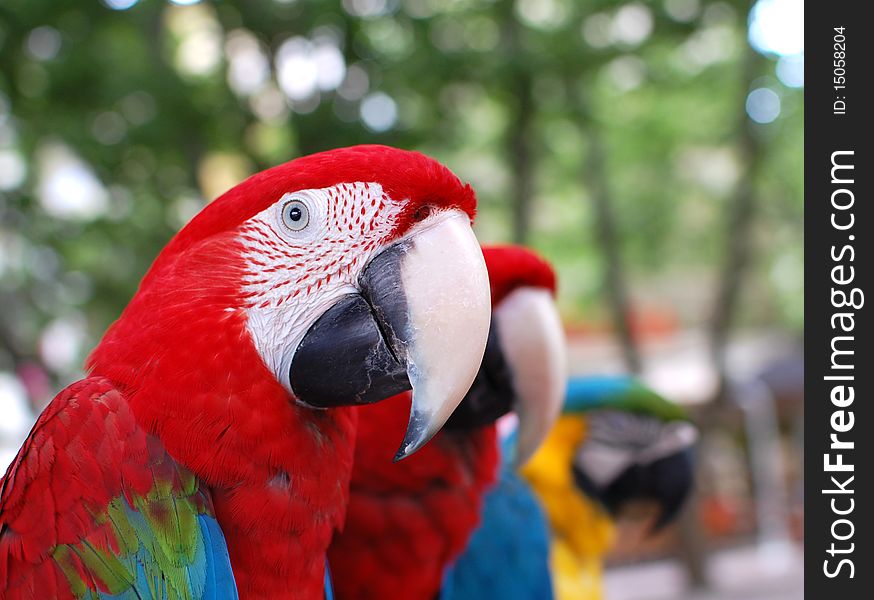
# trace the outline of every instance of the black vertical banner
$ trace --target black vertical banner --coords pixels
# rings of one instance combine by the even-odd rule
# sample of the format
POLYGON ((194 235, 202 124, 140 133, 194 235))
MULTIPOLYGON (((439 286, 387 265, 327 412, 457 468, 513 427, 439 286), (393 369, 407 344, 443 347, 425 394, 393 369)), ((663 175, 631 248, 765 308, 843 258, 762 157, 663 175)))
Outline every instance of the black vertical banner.
POLYGON ((814 599, 874 598, 874 534, 871 527, 874 503, 870 490, 874 489, 874 412, 872 408, 874 365, 869 350, 874 333, 869 303, 874 303, 872 239, 874 228, 869 209, 874 178, 871 144, 873 99, 870 73, 874 65, 874 31, 863 14, 869 3, 845 1, 806 3, 805 26, 805 479, 805 596, 814 599))

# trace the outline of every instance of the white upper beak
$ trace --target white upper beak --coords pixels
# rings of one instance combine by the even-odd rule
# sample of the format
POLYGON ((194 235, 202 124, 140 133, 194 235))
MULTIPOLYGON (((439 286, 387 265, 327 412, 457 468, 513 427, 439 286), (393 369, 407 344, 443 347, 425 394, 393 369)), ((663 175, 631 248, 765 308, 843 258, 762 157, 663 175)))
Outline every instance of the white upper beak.
POLYGON ((406 350, 407 373, 413 388, 411 415, 405 438, 396 456, 396 460, 406 457, 424 445, 443 425, 466 394, 474 380, 484 355, 490 323, 491 311, 488 274, 479 244, 473 233, 468 216, 460 210, 450 210, 437 213, 413 227, 404 239, 409 248, 401 264, 401 273, 409 314, 410 335, 406 350))

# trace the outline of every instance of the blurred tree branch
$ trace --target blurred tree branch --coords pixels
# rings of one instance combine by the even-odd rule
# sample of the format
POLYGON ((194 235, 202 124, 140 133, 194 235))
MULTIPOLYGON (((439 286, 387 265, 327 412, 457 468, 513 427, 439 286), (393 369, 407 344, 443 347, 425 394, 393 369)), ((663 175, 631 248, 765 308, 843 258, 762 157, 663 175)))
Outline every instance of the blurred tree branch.
POLYGON ((516 117, 511 124, 512 129, 509 136, 508 147, 512 169, 513 186, 512 190, 513 200, 513 242, 520 244, 527 243, 530 235, 532 206, 534 193, 534 169, 532 153, 533 137, 532 123, 534 108, 531 75, 527 71, 518 70, 513 84, 516 94, 516 117))
MULTIPOLYGON (((738 410, 731 402, 731 392, 727 361, 727 347, 736 319, 744 282, 753 257, 751 234, 758 212, 758 197, 756 182, 763 156, 763 146, 746 112, 746 99, 751 82, 762 73, 765 59, 749 45, 745 44, 745 50, 740 64, 735 137, 740 166, 737 182, 731 195, 724 223, 722 264, 709 328, 711 358, 717 378, 717 388, 711 402, 700 414, 699 423, 703 442, 711 438, 714 432, 724 428, 738 410)), ((709 586, 707 571, 707 547, 699 526, 700 521, 695 511, 687 511, 680 521, 680 532, 682 552, 692 587, 705 588, 709 586)), ((700 505, 693 500, 690 505, 700 505)))
POLYGON ((761 74, 765 59, 747 44, 741 68, 741 93, 738 99, 737 148, 741 166, 738 180, 729 203, 725 222, 723 260, 710 325, 710 346, 714 365, 719 379, 717 391, 713 401, 716 406, 722 407, 729 401, 726 356, 727 346, 736 318, 745 279, 753 258, 752 231, 759 210, 756 183, 763 156, 763 145, 756 133, 755 126, 747 115, 745 102, 750 83, 761 74))
POLYGON ((512 240, 518 244, 526 244, 529 240, 531 228, 531 215, 534 192, 534 168, 532 147, 535 142, 535 134, 533 124, 536 108, 533 96, 532 66, 523 44, 524 31, 514 12, 515 1, 505 0, 501 5, 504 43, 512 59, 509 71, 509 88, 512 92, 511 117, 508 121, 508 130, 506 138, 506 153, 512 168, 512 240))
POLYGON ((588 143, 588 151, 582 170, 583 184, 590 192, 595 213, 595 233, 603 255, 603 282, 610 308, 614 328, 618 335, 627 369, 636 375, 642 371, 642 362, 630 320, 632 313, 621 250, 621 241, 617 231, 616 220, 613 208, 614 201, 606 161, 607 154, 599 127, 592 115, 590 106, 577 81, 568 81, 567 86, 581 130, 588 143))

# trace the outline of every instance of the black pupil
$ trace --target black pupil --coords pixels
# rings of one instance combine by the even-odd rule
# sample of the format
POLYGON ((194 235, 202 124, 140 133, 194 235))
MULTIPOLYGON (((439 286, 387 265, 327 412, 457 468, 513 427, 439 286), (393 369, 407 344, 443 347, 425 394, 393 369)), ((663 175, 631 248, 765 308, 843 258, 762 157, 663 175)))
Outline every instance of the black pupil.
POLYGON ((291 207, 289 214, 290 219, 294 222, 300 221, 303 215, 302 211, 300 207, 291 207))

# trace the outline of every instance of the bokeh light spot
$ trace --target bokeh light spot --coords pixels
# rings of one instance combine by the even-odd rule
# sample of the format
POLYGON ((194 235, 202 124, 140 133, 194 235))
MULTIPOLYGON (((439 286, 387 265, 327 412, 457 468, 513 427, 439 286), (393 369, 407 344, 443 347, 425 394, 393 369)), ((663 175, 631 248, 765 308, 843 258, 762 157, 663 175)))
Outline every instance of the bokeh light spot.
POLYGON ((18 188, 24 183, 27 173, 27 165, 23 157, 18 151, 10 149, 2 149, 0 152, 0 190, 8 191, 18 188))
POLYGON ((76 220, 92 220, 104 214, 108 208, 109 196, 106 190, 89 165, 64 145, 54 141, 41 146, 37 152, 37 161, 39 176, 37 194, 43 208, 51 216, 76 220))
POLYGON ((86 338, 86 329, 82 317, 76 317, 60 318, 53 321, 42 331, 39 347, 41 357, 46 366, 58 373, 68 373, 76 369, 79 363, 79 356, 86 338))
POLYGON ((389 96, 382 92, 376 92, 367 96, 362 102, 360 109, 360 115, 362 120, 366 127, 375 132, 383 132, 392 128, 396 124, 398 112, 396 102, 389 96))
POLYGON ((746 109, 747 113, 752 120, 758 123, 765 124, 773 122, 779 116, 781 109, 781 103, 780 98, 777 93, 768 88, 757 88, 748 95, 746 102, 746 109))
POLYGON ((124 139, 127 131, 127 123, 118 113, 109 111, 98 114, 93 120, 91 130, 92 134, 97 141, 106 145, 113 145, 118 143, 124 139))
POLYGON ((758 0, 750 13, 748 34, 750 43, 761 53, 768 53, 780 55, 791 55, 803 53, 804 47, 804 13, 802 0, 758 0))
POLYGON ((279 85, 288 98, 292 100, 302 100, 313 95, 316 90, 318 81, 318 67, 310 57, 310 44, 305 38, 297 36, 289 39, 282 43, 277 53, 276 60, 277 77, 279 85))
POLYGON ((229 32, 225 45, 225 52, 229 62, 227 77, 230 86, 239 96, 247 96, 251 95, 260 89, 270 77, 270 67, 269 60, 257 37, 248 31, 240 29, 229 32))
POLYGON ((138 3, 139 0, 103 0, 103 3, 109 8, 115 10, 126 10, 131 8, 138 3))
POLYGON ((610 43, 610 31, 612 20, 609 15, 602 13, 597 13, 590 16, 584 21, 582 29, 583 38, 590 47, 597 48, 606 48, 610 43))
POLYGON ((337 94, 345 100, 356 101, 363 97, 367 92, 369 88, 369 77, 366 70, 357 64, 353 64, 347 69, 345 78, 338 90, 337 94))
POLYGON ((694 18, 698 16, 701 7, 700 0, 665 0, 664 7, 667 14, 674 20, 680 22, 691 22, 694 18))
POLYGON ((653 32, 654 20, 651 10, 642 4, 632 3, 623 6, 617 11, 612 23, 611 34, 614 41, 629 46, 637 46, 646 40, 653 32))
POLYGON ((254 170, 247 156, 241 153, 217 151, 209 153, 202 158, 197 168, 197 178, 203 197, 209 200, 216 198, 251 175, 254 170))
POLYGON ((616 88, 623 92, 630 91, 640 86, 644 81, 646 77, 646 67, 642 60, 635 56, 629 55, 616 58, 605 67, 608 76, 616 88))
POLYGON ((343 82, 346 68, 344 59, 338 47, 331 42, 321 41, 316 43, 312 53, 313 61, 316 67, 317 77, 317 84, 320 90, 325 91, 336 89, 343 82))
POLYGON ((202 77, 213 74, 222 63, 224 31, 216 16, 214 7, 206 4, 188 6, 171 6, 165 13, 165 20, 177 43, 174 59, 175 67, 184 75, 202 77))
POLYGON ((41 26, 32 30, 28 36, 26 42, 26 47, 28 54, 36 60, 45 61, 50 60, 56 57, 61 47, 62 41, 60 33, 54 28, 49 26, 41 26))
POLYGON ((146 123, 153 119, 157 113, 157 109, 154 98, 148 93, 144 91, 137 91, 129 94, 122 99, 120 103, 120 109, 122 114, 127 121, 134 125, 141 125, 146 123))
POLYGON ((26 390, 16 376, 6 372, 0 372, 0 407, 2 407, 2 418, 0 418, 0 432, 7 434, 15 434, 31 426, 32 417, 26 408, 27 400, 26 390))
POLYGON ((568 14, 568 6, 561 0, 517 0, 515 7, 516 13, 523 22, 532 27, 543 29, 553 29, 560 26, 567 20, 568 14))
POLYGON ((396 0, 343 0, 342 3, 344 9, 349 15, 366 18, 372 18, 388 14, 392 12, 397 8, 397 4, 396 0))
POLYGON ((781 56, 777 63, 776 72, 777 76, 782 83, 788 87, 795 88, 800 88, 804 86, 804 55, 781 56))
POLYGON ((261 87, 255 94, 250 97, 249 102, 250 107, 255 115, 262 121, 267 122, 277 122, 282 120, 288 115, 288 104, 282 92, 271 82, 261 87))

